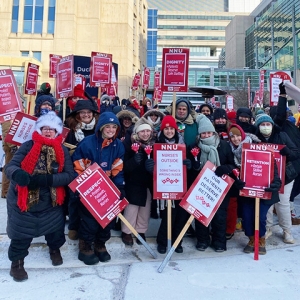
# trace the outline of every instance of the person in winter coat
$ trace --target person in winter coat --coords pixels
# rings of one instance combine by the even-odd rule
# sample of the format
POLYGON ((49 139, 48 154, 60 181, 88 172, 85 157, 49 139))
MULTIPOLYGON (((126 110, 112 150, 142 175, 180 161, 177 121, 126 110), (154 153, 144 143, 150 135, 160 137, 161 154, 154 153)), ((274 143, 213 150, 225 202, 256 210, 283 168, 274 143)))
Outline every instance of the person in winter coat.
MULTIPOLYGON (((125 186, 126 197, 130 204, 124 209, 124 216, 128 221, 137 231, 145 241, 145 234, 147 230, 150 217, 150 213, 152 197, 153 183, 153 171, 154 163, 153 159, 148 159, 146 152, 144 150, 146 146, 153 146, 155 139, 152 124, 143 117, 136 122, 131 136, 127 135, 123 143, 125 147, 124 172, 126 185, 125 186), (132 144, 138 143, 139 148, 136 153, 132 148, 132 144)), ((122 240, 125 245, 133 246, 133 239, 129 228, 122 222, 122 240)))
POLYGON ((103 94, 101 97, 100 102, 101 100, 100 110, 100 114, 104 113, 105 112, 113 112, 114 107, 115 107, 112 103, 111 97, 106 94, 103 94))
POLYGON ((35 102, 36 102, 36 101, 39 97, 43 95, 47 95, 51 97, 53 97, 53 94, 51 92, 51 87, 50 83, 46 82, 45 82, 41 84, 40 88, 37 92, 37 94, 35 102))
MULTIPOLYGON (((215 173, 217 176, 221 176, 225 174, 230 174, 234 168, 234 163, 233 154, 228 143, 224 140, 220 139, 211 121, 205 115, 199 114, 196 120, 198 126, 199 140, 197 145, 200 149, 200 153, 198 155, 198 159, 193 164, 193 168, 197 171, 194 176, 194 179, 207 161, 209 161, 217 166, 215 173)), ((205 251, 208 246, 213 247, 216 252, 221 252, 226 251, 226 225, 227 209, 229 201, 229 194, 227 194, 224 199, 213 218, 211 222, 212 237, 210 239, 209 231, 209 227, 205 227, 202 223, 195 221, 196 236, 197 240, 196 249, 200 251, 205 251)))
POLYGON ((42 95, 36 99, 34 111, 34 115, 35 117, 39 117, 49 112, 50 111, 54 111, 55 109, 55 107, 56 99, 49 95, 42 95))
MULTIPOLYGON (((172 116, 168 115, 163 120, 161 124, 161 129, 157 137, 156 143, 175 144, 184 144, 183 138, 178 132, 178 128, 175 120, 172 116)), ((171 216, 172 224, 172 245, 179 235, 183 228, 187 220, 188 214, 184 209, 179 206, 179 201, 172 201, 172 218, 171 216)), ((166 253, 167 247, 167 232, 168 228, 167 221, 167 209, 164 208, 167 204, 167 201, 161 200, 161 221, 156 240, 157 242, 157 251, 162 254, 166 253)), ((191 161, 188 159, 183 160, 183 165, 187 165, 187 169, 191 169, 191 161)), ((183 252, 183 248, 180 242, 175 250, 178 254, 183 252)))
POLYGON ((154 129, 154 130, 158 132, 160 129, 161 124, 163 119, 165 115, 165 114, 160 111, 156 109, 151 109, 149 110, 142 116, 146 119, 151 123, 154 129))
POLYGON ((215 130, 218 134, 221 139, 227 141, 228 141, 228 132, 227 134, 228 129, 231 124, 228 120, 227 112, 224 109, 220 108, 216 108, 213 114, 213 124, 215 128, 215 130))
POLYGON ((237 110, 236 118, 237 116, 236 122, 244 131, 246 133, 250 133, 255 134, 256 132, 256 128, 251 122, 253 117, 250 109, 246 107, 242 107, 237 110))
MULTIPOLYGON (((264 143, 285 145, 285 147, 280 150, 280 154, 286 157, 286 163, 290 161, 295 161, 299 156, 299 152, 297 148, 293 142, 285 132, 284 132, 276 125, 271 117, 265 114, 260 114, 257 118, 255 124, 257 127, 257 131, 256 136, 264 143)), ((285 180, 284 193, 279 195, 280 201, 274 205, 278 217, 279 225, 283 230, 283 239, 284 243, 290 244, 294 243, 294 239, 291 233, 291 220, 290 205, 289 200, 293 184, 293 179, 291 182, 285 175, 285 180)), ((273 224, 273 209, 272 205, 268 212, 267 219, 267 226, 266 239, 272 234, 271 227, 273 224)))
POLYGON ((139 119, 134 113, 130 111, 125 109, 126 110, 121 110, 117 115, 117 117, 119 120, 121 128, 119 133, 118 138, 123 142, 127 133, 130 135, 131 135, 134 125, 138 120, 139 119))
POLYGON ((53 266, 57 266, 62 264, 63 260, 60 253, 60 248, 65 242, 64 228, 65 222, 65 218, 62 205, 65 198, 65 187, 74 179, 74 173, 71 159, 67 149, 62 144, 62 138, 61 134, 63 128, 61 119, 52 111, 47 114, 43 115, 36 120, 35 130, 32 136, 32 140, 23 143, 17 151, 12 159, 5 168, 5 172, 7 176, 11 181, 7 197, 7 210, 8 214, 7 225, 7 230, 8 236, 11 240, 8 252, 8 257, 12 261, 10 274, 15 281, 22 281, 28 279, 28 275, 24 268, 24 259, 28 254, 28 250, 33 238, 41 236, 45 236, 46 241, 49 248, 50 257, 53 266))
MULTIPOLYGON (((117 138, 120 127, 119 121, 115 114, 108 112, 103 112, 100 116, 97 124, 95 128, 95 134, 85 137, 78 145, 72 156, 75 171, 80 174, 93 163, 97 163, 109 177, 121 192, 120 200, 124 198, 124 180, 123 171, 124 147, 121 141, 117 138)), ((78 233, 79 239, 79 250, 78 259, 82 261, 87 265, 92 265, 98 263, 99 261, 104 262, 109 261, 111 257, 106 248, 105 244, 111 237, 111 230, 114 226, 115 221, 113 221, 103 229, 81 202, 78 205, 80 220, 78 233)))
MULTIPOLYGON (((278 175, 277 166, 274 169, 274 179, 270 186, 265 189, 267 191, 272 192, 272 198, 268 200, 260 199, 259 218, 259 254, 266 254, 265 240, 266 226, 267 213, 271 205, 279 201, 279 196, 278 192, 281 186, 281 181, 278 175)), ((255 211, 255 202, 253 198, 238 196, 238 203, 241 207, 242 221, 244 231, 249 240, 243 251, 246 253, 250 253, 254 252, 255 211)), ((261 141, 254 135, 249 133, 245 133, 239 125, 235 124, 230 127, 228 132, 230 141, 229 143, 233 153, 235 166, 240 170, 241 166, 242 149, 243 143, 258 143, 261 141)), ((234 184, 238 190, 242 189, 246 184, 237 178, 234 184)))

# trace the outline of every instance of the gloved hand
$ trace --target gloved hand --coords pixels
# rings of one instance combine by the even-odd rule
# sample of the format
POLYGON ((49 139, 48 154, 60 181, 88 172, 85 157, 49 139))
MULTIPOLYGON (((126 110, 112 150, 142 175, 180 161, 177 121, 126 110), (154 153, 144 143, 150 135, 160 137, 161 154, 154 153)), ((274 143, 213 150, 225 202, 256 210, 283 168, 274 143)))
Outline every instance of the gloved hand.
POLYGON ((236 179, 234 183, 235 187, 239 190, 242 190, 245 186, 246 183, 243 181, 239 179, 236 179))
POLYGON ((39 187, 51 187, 53 183, 53 175, 51 174, 43 174, 39 175, 35 175, 31 176, 29 185, 28 186, 29 189, 35 189, 39 187))
POLYGON ((187 170, 190 170, 192 166, 191 160, 189 159, 184 159, 183 162, 183 166, 184 164, 187 168, 187 170))
POLYGON ((231 171, 229 167, 225 165, 221 165, 223 166, 218 166, 215 171, 215 174, 220 177, 224 175, 225 174, 229 174, 231 171))
POLYGON ((286 146, 279 151, 282 156, 287 156, 291 154, 291 150, 286 146))
POLYGON ((286 90, 283 82, 282 81, 279 85, 279 87, 280 93, 278 94, 282 94, 280 95, 285 94, 286 94, 286 90))
POLYGON ((124 186, 117 186, 118 190, 119 188, 120 194, 120 200, 122 200, 125 196, 126 198, 126 194, 125 191, 124 186))
POLYGON ((281 186, 281 181, 273 181, 270 185, 270 187, 266 188, 265 189, 266 192, 278 192, 280 190, 281 186))
POLYGON ((138 154, 137 152, 134 156, 134 159, 137 164, 139 164, 143 161, 144 157, 143 153, 138 152, 138 154))
POLYGON ((196 171, 200 171, 201 167, 201 164, 199 160, 198 161, 194 161, 193 164, 193 169, 196 171))
POLYGON ((12 180, 16 182, 19 186, 27 186, 29 184, 30 180, 30 174, 25 171, 21 169, 17 169, 12 175, 12 180))
POLYGON ((145 167, 147 172, 152 173, 153 173, 154 167, 154 160, 150 158, 151 159, 147 159, 145 162, 145 167))

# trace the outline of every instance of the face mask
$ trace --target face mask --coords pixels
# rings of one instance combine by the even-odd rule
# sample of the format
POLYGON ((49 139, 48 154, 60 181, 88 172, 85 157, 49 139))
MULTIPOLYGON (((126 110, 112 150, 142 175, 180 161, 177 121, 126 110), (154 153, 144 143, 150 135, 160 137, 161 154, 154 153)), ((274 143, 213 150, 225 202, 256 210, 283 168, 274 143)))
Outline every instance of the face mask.
POLYGON ((272 126, 259 126, 259 129, 262 134, 266 136, 270 135, 272 131, 272 126))
POLYGON ((214 124, 214 125, 216 132, 219 132, 217 133, 222 132, 227 132, 227 126, 226 128, 227 124, 214 124))
POLYGON ((40 115, 42 115, 47 114, 50 110, 47 108, 42 108, 40 111, 40 115))

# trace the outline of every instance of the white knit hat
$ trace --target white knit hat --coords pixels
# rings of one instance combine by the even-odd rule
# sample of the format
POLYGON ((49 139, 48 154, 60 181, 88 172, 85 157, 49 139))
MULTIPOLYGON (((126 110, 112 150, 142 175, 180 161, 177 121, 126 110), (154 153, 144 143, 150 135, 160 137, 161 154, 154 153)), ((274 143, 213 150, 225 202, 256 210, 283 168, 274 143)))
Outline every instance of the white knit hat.
POLYGON ((35 130, 40 134, 42 134, 41 129, 42 127, 47 126, 48 126, 55 129, 57 133, 56 136, 59 134, 61 134, 63 129, 63 124, 61 119, 57 116, 55 112, 51 111, 39 117, 36 122, 35 126, 35 130))

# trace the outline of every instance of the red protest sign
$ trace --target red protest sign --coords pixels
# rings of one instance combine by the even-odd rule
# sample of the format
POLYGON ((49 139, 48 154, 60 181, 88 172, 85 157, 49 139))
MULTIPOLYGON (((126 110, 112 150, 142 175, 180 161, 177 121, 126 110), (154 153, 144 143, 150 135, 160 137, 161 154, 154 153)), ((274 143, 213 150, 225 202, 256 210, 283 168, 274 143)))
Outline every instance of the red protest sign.
POLYGON ((117 91, 117 86, 116 86, 113 84, 108 84, 106 85, 105 86, 105 90, 108 96, 111 96, 109 97, 114 98, 117 94, 116 95, 117 91))
POLYGON ((186 167, 184 167, 182 162, 186 155, 186 146, 179 144, 154 144, 154 159, 155 163, 154 172, 154 178, 153 199, 162 199, 166 200, 170 199, 175 200, 179 200, 183 197, 186 192, 187 188, 186 183, 186 167))
POLYGON ((161 89, 160 80, 160 72, 158 71, 157 70, 154 74, 154 87, 155 91, 157 89, 161 89))
POLYGON ((97 163, 94 163, 68 185, 73 192, 78 191, 80 195, 80 200, 102 227, 104 228, 128 205, 128 201, 125 198, 121 200, 119 198, 120 192, 106 174, 100 167, 97 163))
POLYGON ((39 69, 39 66, 35 64, 29 63, 28 64, 26 76, 25 90, 24 93, 28 95, 36 95, 37 89, 37 85, 39 69))
POLYGON ((58 62, 61 60, 62 56, 60 55, 50 54, 49 57, 49 78, 56 78, 57 66, 58 62))
POLYGON ((146 67, 145 66, 143 73, 143 83, 142 87, 143 89, 147 89, 149 87, 150 77, 150 69, 146 67))
POLYGON ((159 89, 155 89, 154 92, 154 97, 153 95, 154 100, 158 102, 159 103, 161 103, 162 99, 163 93, 160 88, 159 89))
POLYGON ((242 181, 246 182, 245 188, 240 191, 241 196, 267 199, 271 199, 272 193, 263 191, 265 188, 269 187, 274 177, 274 159, 273 150, 269 147, 265 145, 244 143, 243 145, 242 152, 241 169, 240 176, 242 181))
POLYGON ((163 48, 162 71, 162 82, 161 87, 162 91, 173 92, 187 92, 188 86, 188 79, 189 57, 189 48, 163 48))
POLYGON ((136 90, 138 89, 141 76, 141 74, 137 73, 136 73, 133 79, 131 88, 132 90, 136 90))
POLYGON ((90 75, 90 86, 94 86, 99 87, 102 85, 110 84, 111 77, 112 55, 112 54, 101 53, 97 52, 92 52, 91 54, 90 75))
POLYGON ((260 84, 259 93, 259 101, 261 105, 263 102, 264 85, 264 77, 266 70, 261 69, 260 72, 260 82, 259 86, 260 84))
MULTIPOLYGON (((37 117, 32 116, 21 112, 18 112, 15 117, 9 129, 5 138, 5 142, 13 144, 19 146, 25 142, 32 139, 32 135, 35 130, 35 126, 37 118, 37 117)), ((62 134, 63 140, 64 141, 68 134, 70 130, 69 128, 64 127, 63 130, 62 134)))
POLYGON ((74 78, 73 73, 74 68, 73 65, 74 64, 73 55, 71 55, 61 58, 61 60, 57 63, 56 84, 56 93, 60 99, 61 98, 71 96, 72 96, 74 83, 73 82, 74 78))
POLYGON ((219 177, 214 173, 216 166, 208 161, 203 168, 188 191, 185 195, 180 203, 181 208, 182 207, 204 225, 208 226, 234 181, 232 178, 226 175, 219 177))
POLYGON ((17 112, 23 111, 22 102, 18 90, 15 78, 11 69, 4 69, 0 71, 0 123, 10 120, 14 118, 17 112))

